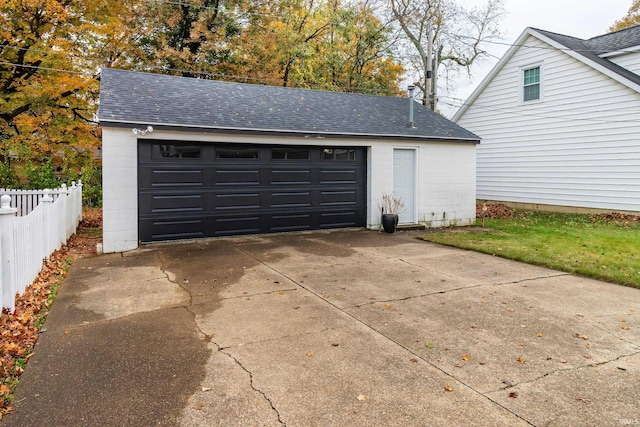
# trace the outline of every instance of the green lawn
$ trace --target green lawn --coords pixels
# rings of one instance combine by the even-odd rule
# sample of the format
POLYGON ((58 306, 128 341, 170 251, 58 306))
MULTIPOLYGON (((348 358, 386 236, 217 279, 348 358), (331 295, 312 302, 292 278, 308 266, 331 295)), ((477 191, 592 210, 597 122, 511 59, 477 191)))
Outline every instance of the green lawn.
POLYGON ((512 218, 504 219, 485 219, 485 227, 473 227, 435 231, 422 237, 424 240, 490 254, 590 277, 634 287, 640 288, 640 221, 627 218, 616 219, 602 216, 559 214, 539 212, 516 212, 512 218))

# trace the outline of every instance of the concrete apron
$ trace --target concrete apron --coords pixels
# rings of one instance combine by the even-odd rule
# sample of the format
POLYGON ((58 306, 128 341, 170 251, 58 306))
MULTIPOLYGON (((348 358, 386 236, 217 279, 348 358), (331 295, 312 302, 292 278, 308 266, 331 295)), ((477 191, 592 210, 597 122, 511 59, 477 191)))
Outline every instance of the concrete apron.
POLYGON ((412 239, 410 233, 388 234, 353 230, 225 239, 148 246, 135 252, 76 261, 63 287, 16 394, 17 413, 5 418, 8 425, 101 425, 348 426, 383 425, 411 426, 444 425, 615 425, 640 419, 640 291, 489 256, 443 247, 412 239))

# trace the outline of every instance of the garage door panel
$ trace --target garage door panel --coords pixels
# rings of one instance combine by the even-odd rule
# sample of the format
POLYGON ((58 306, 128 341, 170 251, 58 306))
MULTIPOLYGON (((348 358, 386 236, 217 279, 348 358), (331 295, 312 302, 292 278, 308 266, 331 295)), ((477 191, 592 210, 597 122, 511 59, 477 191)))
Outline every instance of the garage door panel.
POLYGON ((269 225, 270 223, 269 232, 298 231, 308 230, 312 229, 312 214, 300 212, 298 213, 293 213, 285 215, 279 214, 270 216, 269 225))
POLYGON ((213 185, 237 186, 254 184, 252 185, 260 184, 260 169, 231 170, 219 169, 215 171, 215 172, 213 185))
POLYGON ((228 210, 251 209, 259 209, 261 205, 260 198, 260 193, 256 192, 249 193, 242 193, 220 194, 215 194, 215 210, 228 210))
POLYGON ((358 226, 359 222, 357 213, 352 211, 336 211, 334 212, 322 212, 320 215, 320 228, 328 228, 349 227, 353 227, 358 226))
POLYGON ((307 170, 272 170, 270 184, 278 184, 303 185, 307 185, 311 184, 311 171, 307 170))
POLYGON ((204 186, 204 173, 202 169, 192 170, 194 169, 157 169, 152 171, 150 179, 151 185, 153 187, 182 186, 204 186))
POLYGON ((139 200, 144 201, 150 205, 151 213, 157 214, 170 213, 195 212, 200 212, 204 211, 204 199, 203 194, 143 194, 139 200))
POLYGON ((190 218, 181 219, 179 218, 165 219, 145 219, 140 221, 140 233, 148 237, 148 241, 172 240, 177 239, 190 239, 206 237, 205 235, 204 218, 190 218))
POLYGON ((355 190, 322 191, 320 194, 320 206, 354 206, 358 204, 358 191, 354 189, 355 190))
POLYGON ((245 216, 241 216, 233 215, 235 216, 221 217, 213 218, 213 236, 239 235, 240 234, 257 234, 261 232, 261 226, 260 216, 256 215, 245 216))
POLYGON ((310 191, 306 191, 304 192, 277 192, 271 193, 271 197, 270 208, 291 208, 308 207, 312 206, 312 196, 310 191))
POLYGON ((351 148, 348 160, 337 155, 338 150, 329 150, 334 156, 327 156, 324 147, 295 147, 224 144, 219 151, 220 144, 163 142, 154 150, 149 147, 160 143, 152 141, 139 141, 139 235, 142 242, 204 237, 364 226, 366 207, 366 148, 351 148), (200 158, 185 158, 197 152, 200 158))
POLYGON ((336 183, 347 184, 356 184, 358 176, 358 171, 354 169, 350 170, 321 170, 321 183, 324 184, 336 183))

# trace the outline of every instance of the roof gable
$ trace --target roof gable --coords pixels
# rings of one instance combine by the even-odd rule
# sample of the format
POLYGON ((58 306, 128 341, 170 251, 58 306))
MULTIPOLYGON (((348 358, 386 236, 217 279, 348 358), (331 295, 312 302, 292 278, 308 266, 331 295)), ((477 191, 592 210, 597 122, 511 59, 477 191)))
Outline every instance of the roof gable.
POLYGON ((409 114, 409 100, 405 98, 377 96, 217 81, 111 69, 102 69, 99 120, 102 126, 130 126, 137 125, 179 128, 187 130, 291 134, 314 136, 383 137, 477 142, 480 138, 460 126, 419 104, 414 102, 414 128, 408 126, 409 114))
MULTIPOLYGON (((602 66, 605 70, 599 69, 613 79, 625 84, 635 90, 640 92, 640 76, 598 55, 597 43, 590 43, 589 39, 587 41, 572 37, 541 30, 531 29, 535 32, 548 38, 560 44, 559 49, 596 69, 602 66), (620 76, 623 80, 619 79, 620 76)), ((612 38, 608 38, 607 44, 612 47, 615 45, 612 38)), ((623 48, 615 48, 612 50, 616 51, 623 48)))
POLYGON ((640 25, 629 29, 603 35, 587 40, 528 27, 523 32, 457 112, 451 120, 456 121, 465 113, 468 108, 485 89, 499 72, 522 46, 525 39, 529 36, 533 36, 568 55, 606 75, 612 79, 640 93, 640 76, 625 68, 620 66, 605 58, 599 56, 598 53, 616 52, 640 44, 640 25))

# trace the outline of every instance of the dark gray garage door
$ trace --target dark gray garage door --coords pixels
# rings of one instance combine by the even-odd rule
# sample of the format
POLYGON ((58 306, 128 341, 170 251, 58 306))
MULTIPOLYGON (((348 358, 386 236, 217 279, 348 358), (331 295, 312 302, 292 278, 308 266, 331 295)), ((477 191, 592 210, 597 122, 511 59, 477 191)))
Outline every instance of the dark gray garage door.
POLYGON ((139 141, 139 237, 142 242, 219 236, 360 226, 365 226, 366 198, 366 149, 362 147, 344 147, 270 146, 234 144, 189 143, 161 141, 139 141))

